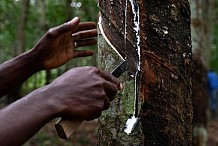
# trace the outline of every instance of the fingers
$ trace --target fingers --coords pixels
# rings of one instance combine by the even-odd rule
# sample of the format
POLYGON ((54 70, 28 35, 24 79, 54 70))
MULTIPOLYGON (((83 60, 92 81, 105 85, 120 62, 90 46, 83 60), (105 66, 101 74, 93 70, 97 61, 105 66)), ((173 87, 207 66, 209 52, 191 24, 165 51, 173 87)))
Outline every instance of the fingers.
POLYGON ((105 97, 103 110, 107 110, 110 106, 110 102, 109 98, 105 97))
POLYGON ((104 87, 105 85, 105 93, 107 97, 108 97, 110 101, 114 100, 116 94, 119 89, 117 85, 111 82, 107 81, 106 80, 104 87))
POLYGON ((95 39, 88 39, 84 40, 79 40, 74 42, 75 43, 76 42, 77 46, 76 47, 90 46, 95 45, 97 44, 97 40, 95 39))
POLYGON ((84 120, 89 121, 90 121, 100 117, 102 113, 102 111, 97 111, 99 112, 95 112, 92 116, 90 116, 84 120))
MULTIPOLYGON (((92 22, 81 22, 80 24, 80 20, 79 17, 76 17, 70 21, 56 27, 49 29, 48 34, 49 35, 53 36, 51 37, 56 37, 62 34, 69 32, 73 33, 86 30, 90 30, 96 28, 96 23, 92 22)), ((92 31, 91 34, 92 36, 92 31)), ((97 31, 96 32, 97 34, 97 31)))
POLYGON ((78 45, 75 47, 79 47, 88 46, 95 45, 97 44, 97 40, 91 37, 96 37, 97 35, 97 30, 95 29, 91 29, 93 30, 90 30, 78 32, 72 35, 72 39, 73 37, 72 41, 78 45))
POLYGON ((75 28, 76 30, 78 26, 80 21, 79 17, 75 17, 75 18, 68 22, 58 26, 50 29, 49 32, 51 35, 55 37, 56 36, 58 36, 65 33, 70 31, 74 31, 75 28))
POLYGON ((97 30, 95 29, 90 29, 92 30, 80 31, 76 33, 72 34, 73 40, 76 41, 82 39, 91 38, 92 37, 96 37, 97 35, 97 30))
POLYGON ((89 117, 84 120, 88 120, 86 121, 92 120, 98 118, 101 116, 103 110, 107 110, 110 106, 110 100, 106 97, 102 97, 104 98, 104 102, 100 102, 98 108, 99 106, 98 110, 96 110, 93 114, 89 115, 89 117))
MULTIPOLYGON (((84 57, 93 55, 93 51, 75 50, 75 48, 80 47, 96 45, 97 44, 97 40, 92 37, 94 37, 98 36, 97 35, 97 30, 95 29, 90 29, 92 30, 80 31, 76 33, 72 34, 72 39, 74 46, 74 52, 73 57, 75 58, 80 57, 84 57)), ((85 29, 87 29, 87 26, 86 28, 82 27, 81 29, 80 27, 80 30, 85 29)), ((94 24, 93 27, 95 26, 94 24)), ((91 26, 90 28, 92 28, 91 26)))
POLYGON ((110 73, 105 71, 99 70, 100 71, 100 75, 106 80, 104 84, 104 86, 105 94, 106 94, 104 107, 103 109, 105 110, 109 108, 110 106, 110 101, 114 100, 116 94, 119 89, 121 89, 121 85, 120 87, 121 84, 119 80, 110 73))
POLYGON ((91 50, 74 50, 73 53, 73 58, 76 58, 83 57, 91 56, 95 53, 91 50))
POLYGON ((106 110, 110 107, 110 103, 113 99, 114 100, 116 94, 118 90, 118 89, 117 85, 111 82, 107 81, 106 81, 104 86, 105 88, 105 92, 106 96, 104 98, 104 106, 102 110, 106 110))
POLYGON ((117 85, 118 89, 122 89, 119 87, 121 87, 121 83, 120 83, 119 79, 118 79, 115 77, 110 73, 105 71, 99 70, 101 75, 104 79, 113 83, 117 85))
POLYGON ((94 39, 85 39, 87 40, 81 40, 73 43, 75 44, 76 42, 76 46, 74 45, 74 49, 72 53, 72 57, 74 58, 83 57, 91 56, 95 53, 91 50, 75 50, 75 48, 80 47, 89 46, 96 45, 97 41, 94 39))
POLYGON ((96 28, 96 23, 92 22, 80 22, 76 29, 72 30, 72 33, 76 33, 75 32, 87 30, 94 29, 96 28))

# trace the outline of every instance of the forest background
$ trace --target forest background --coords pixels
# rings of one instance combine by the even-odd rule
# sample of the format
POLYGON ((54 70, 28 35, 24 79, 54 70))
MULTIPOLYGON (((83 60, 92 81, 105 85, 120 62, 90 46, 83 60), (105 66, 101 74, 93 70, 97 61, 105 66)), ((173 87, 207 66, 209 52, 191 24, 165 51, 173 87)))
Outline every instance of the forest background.
MULTIPOLYGON (((0 64, 22 53, 31 49, 49 28, 56 26, 70 20, 76 16, 80 17, 81 21, 93 21, 97 23, 98 13, 98 9, 96 0, 2 0, 0 3, 0 64)), ((15 91, 13 95, 8 95, 0 100, 1 106, 2 107, 19 98, 25 95, 33 90, 51 82, 54 79, 59 76, 67 70, 79 66, 84 66, 88 65, 97 66, 97 46, 89 47, 95 51, 95 55, 91 57, 75 59, 56 69, 49 71, 42 71, 34 75, 30 78, 20 87, 15 91)), ((84 124, 80 127, 81 131, 78 131, 69 141, 63 141, 58 138, 53 125, 55 121, 53 121, 44 128, 33 138, 25 144, 26 146, 49 145, 57 146, 60 145, 67 146, 72 144, 76 146, 85 145, 95 145, 97 140, 96 133, 96 121, 84 124)), ((215 70, 218 74, 218 10, 216 6, 216 11, 214 28, 214 32, 212 48, 208 48, 210 55, 209 61, 210 63, 210 69, 215 70)), ((217 4, 218 0, 216 0, 217 4)))

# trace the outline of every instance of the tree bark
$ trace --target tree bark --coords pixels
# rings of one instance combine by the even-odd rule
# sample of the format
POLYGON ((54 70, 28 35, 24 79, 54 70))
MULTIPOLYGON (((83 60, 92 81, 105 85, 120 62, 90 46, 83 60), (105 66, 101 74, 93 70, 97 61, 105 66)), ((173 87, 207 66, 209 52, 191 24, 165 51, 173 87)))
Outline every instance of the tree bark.
MULTIPOLYGON (((140 79, 138 83, 140 86, 140 96, 139 100, 140 108, 140 121, 132 133, 128 135, 123 131, 126 121, 130 117, 134 110, 134 80, 126 74, 121 79, 124 85, 124 90, 118 94, 110 109, 105 112, 99 120, 99 146, 109 146, 113 145, 120 146, 134 146, 143 145, 150 146, 154 145, 163 146, 188 146, 192 144, 192 106, 191 97, 192 89, 191 87, 192 83, 191 79, 192 75, 192 63, 190 25, 190 10, 188 1, 172 1, 160 0, 156 1, 138 0, 127 0, 115 1, 99 0, 100 14, 102 16, 108 17, 108 26, 111 32, 117 32, 112 34, 117 35, 114 40, 122 40, 117 33, 123 34, 122 38, 127 38, 127 41, 122 41, 130 44, 123 44, 123 48, 116 48, 118 52, 123 52, 129 55, 129 53, 136 53, 132 49, 139 53, 137 57, 140 64, 140 79), (139 33, 137 34, 134 14, 136 14, 139 9, 139 19, 140 25, 139 33), (126 22, 122 24, 122 20, 128 20, 128 26, 125 26, 126 22), (138 36, 140 37, 138 49, 138 36), (117 27, 117 31, 112 30, 117 27)), ((108 45, 103 37, 99 34, 99 67, 106 70, 111 70, 122 61, 117 54, 108 45)), ((119 41, 115 42, 111 36, 110 42, 115 46, 119 41)))

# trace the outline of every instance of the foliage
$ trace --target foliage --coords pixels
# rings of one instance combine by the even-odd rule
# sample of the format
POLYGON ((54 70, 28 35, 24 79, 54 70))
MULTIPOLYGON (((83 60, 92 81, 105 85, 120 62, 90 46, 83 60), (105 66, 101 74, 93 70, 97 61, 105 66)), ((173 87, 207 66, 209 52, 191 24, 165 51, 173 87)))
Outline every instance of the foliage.
POLYGON ((215 20, 214 35, 214 40, 213 47, 211 51, 210 66, 210 68, 218 73, 218 0, 216 0, 216 7, 217 5, 216 10, 216 16, 215 14, 216 20, 215 18, 216 22, 215 20))
MULTIPOLYGON (((96 0, 45 0, 46 10, 46 14, 44 19, 42 11, 43 0, 30 0, 27 23, 25 30, 25 49, 26 51, 31 49, 43 35, 47 29, 58 25, 70 20, 76 16, 79 16, 81 21, 92 21, 97 22, 97 18, 98 10, 96 0)), ((0 63, 2 63, 18 55, 19 55, 18 34, 19 25, 21 21, 22 11, 22 0, 2 0, 0 3, 0 63)), ((77 66, 92 65, 96 65, 96 54, 94 57, 90 57, 84 58, 74 59, 66 64, 56 69, 51 70, 51 81, 64 72, 69 69, 77 66)), ((22 89, 23 95, 28 93, 35 89, 45 85, 46 81, 46 71, 41 71, 31 77, 28 81, 23 84, 22 89)), ((57 137, 57 135, 53 135, 49 136, 46 132, 48 131, 46 130, 39 132, 34 139, 25 145, 63 145, 63 140, 62 142, 57 137)), ((93 46, 95 47, 90 47, 97 53, 97 46, 93 46)), ((73 145, 69 141, 64 144, 67 145, 73 145)), ((88 142, 81 141, 81 143, 88 145, 88 142)), ((86 49, 85 47, 80 49, 86 49)), ((54 128, 54 126, 51 127, 54 128)))
MULTIPOLYGON (((46 10, 46 15, 43 20, 42 7, 43 0, 31 0, 30 3, 27 22, 27 26, 25 28, 25 34, 26 38, 25 43, 25 49, 26 51, 32 48, 42 36, 45 32, 45 25, 47 29, 56 26, 71 19, 76 16, 80 17, 81 21, 97 21, 97 16, 98 10, 96 0, 45 0, 46 10)), ((22 5, 21 0, 5 0, 0 2, 0 33, 0 63, 10 59, 18 55, 19 50, 18 41, 18 32, 20 20, 20 16, 22 15, 22 5)), ((96 65, 96 55, 93 57, 81 58, 70 61, 65 65, 57 69, 51 70, 51 80, 52 80, 67 70, 73 67, 77 66, 92 65, 96 65)), ((26 92, 22 92, 25 94, 34 89, 44 85, 46 83, 45 79, 46 75, 45 71, 42 71, 33 76, 24 84, 23 89, 26 92)), ((97 53, 97 45, 91 48, 97 53)))
POLYGON ((0 6, 0 14, 1 12, 0 19, 0 52, 1 56, 0 57, 0 63, 13 57, 14 56, 13 54, 15 50, 16 46, 16 42, 15 41, 17 36, 15 35, 17 34, 16 30, 16 26, 18 19, 17 14, 21 13, 20 12, 20 6, 13 1, 7 0, 4 1, 1 1, 0 6), (16 11, 16 13, 13 12, 16 11))

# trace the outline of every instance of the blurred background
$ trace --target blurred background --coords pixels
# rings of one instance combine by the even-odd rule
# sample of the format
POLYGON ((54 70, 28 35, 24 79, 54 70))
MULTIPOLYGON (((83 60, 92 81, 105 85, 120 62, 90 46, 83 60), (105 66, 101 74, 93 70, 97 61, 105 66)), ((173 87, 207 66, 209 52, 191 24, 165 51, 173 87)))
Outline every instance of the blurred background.
MULTIPOLYGON (((92 21, 97 22, 98 13, 98 9, 96 0, 1 0, 0 3, 0 63, 10 59, 32 48, 48 29, 68 21, 77 16, 79 16, 81 21, 92 21)), ((96 145, 96 139, 97 141, 96 132, 96 121, 92 121, 82 125, 77 132, 69 140, 65 141, 61 140, 56 133, 54 126, 56 119, 45 126, 38 134, 25 144, 25 146, 83 146, 81 145, 91 146, 96 145)), ((74 67, 88 65, 92 65, 96 66, 96 55, 91 57, 74 59, 70 61, 65 65, 53 70, 49 71, 42 71, 34 75, 26 81, 23 85, 19 87, 9 94, 0 100, 0 108, 20 98, 35 89, 50 83, 54 79, 63 73, 67 70, 74 67)), ((97 54, 97 45, 89 48, 94 50, 97 54)), ((86 49, 85 47, 80 49, 86 49)))
MULTIPOLYGON (((81 21, 93 21, 97 23, 98 13, 97 0, 0 0, 0 64, 32 48, 47 30, 52 27, 56 26, 70 20, 76 16, 80 17, 81 21)), ((193 28, 192 35, 197 38, 193 38, 193 48, 198 48, 199 46, 204 49, 196 52, 196 58, 203 58, 203 68, 200 72, 204 70, 206 75, 208 70, 213 70, 218 74, 218 10, 217 6, 218 0, 212 0, 210 4, 209 1, 205 0, 204 4, 207 11, 212 9, 212 13, 208 13, 203 19, 199 18, 198 11, 192 9, 192 14, 197 14, 192 16, 192 26, 193 28), (202 47, 202 42, 201 38, 210 38, 207 45, 202 47), (199 19, 204 22, 203 26, 199 28, 199 19), (209 29, 211 32, 207 33, 209 29), (195 39, 200 37, 201 39, 195 39), (203 54, 209 54, 207 55, 201 55, 203 54)), ((41 129, 36 135, 25 144, 25 146, 72 146, 70 145, 79 146, 93 146, 97 144, 97 135, 96 129, 97 121, 86 122, 82 124, 78 130, 69 140, 65 141, 58 138, 54 126, 55 120, 54 120, 41 129)), ((69 69, 75 67, 79 66, 92 65, 97 66, 97 45, 90 48, 95 51, 95 55, 91 57, 75 59, 60 67, 49 71, 42 71, 34 75, 19 87, 3 98, 0 99, 0 108, 20 98, 35 89, 50 83, 54 79, 69 69)), ((213 146, 218 145, 218 122, 214 119, 205 124, 208 125, 208 131, 209 139, 215 140, 214 145, 211 144, 207 146, 213 146)), ((202 80, 204 84, 203 88, 207 88, 206 80, 202 80)), ((201 74, 196 80, 198 81, 203 78, 201 74)), ((196 92, 200 90, 198 87, 195 88, 196 92)), ((201 68, 196 65, 197 70, 201 68)), ((193 3, 195 1, 191 1, 191 6, 193 3)), ((196 64, 199 64, 198 60, 196 64)))

